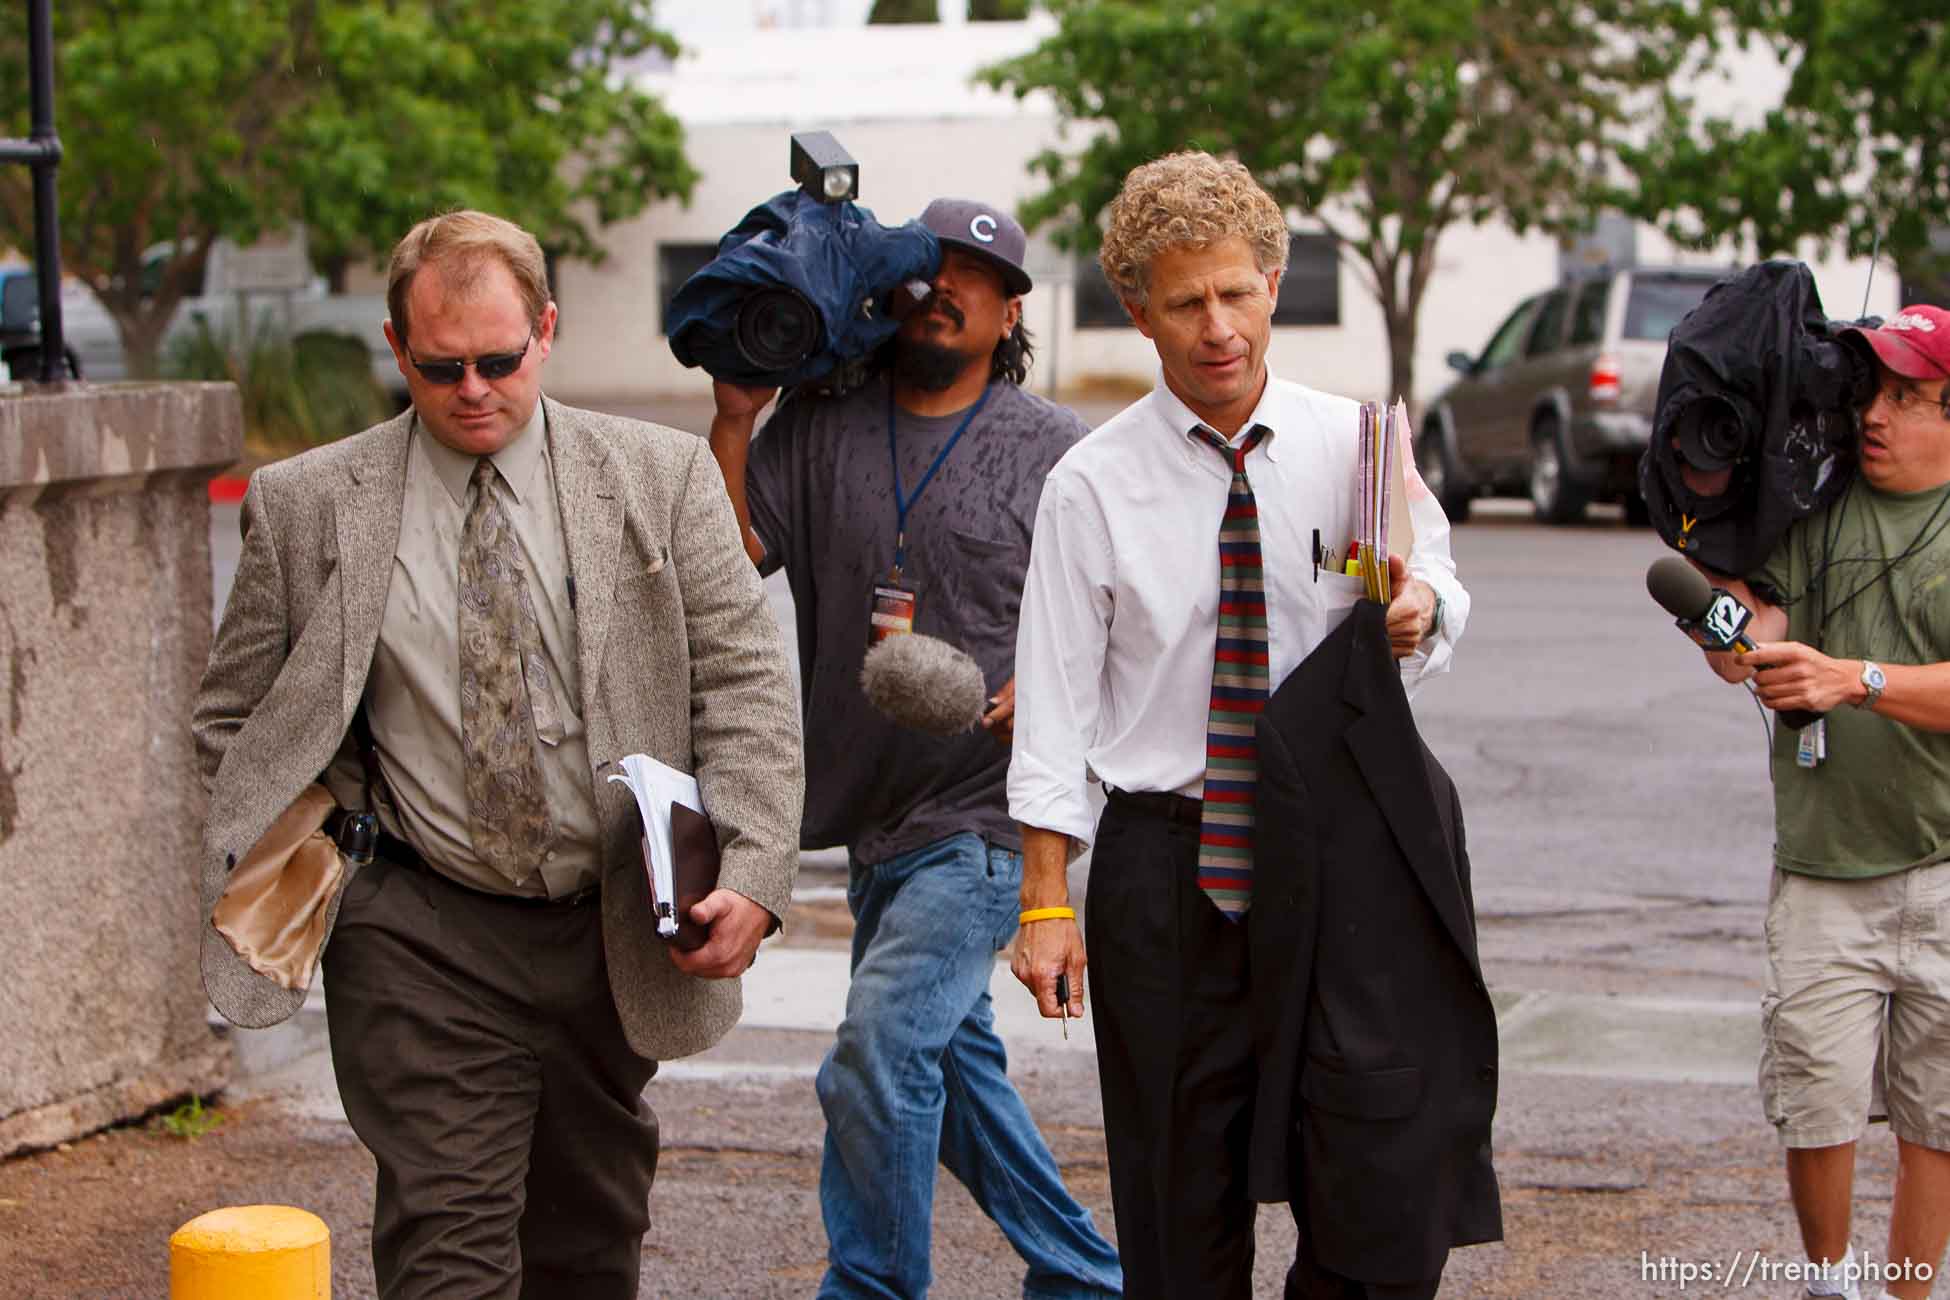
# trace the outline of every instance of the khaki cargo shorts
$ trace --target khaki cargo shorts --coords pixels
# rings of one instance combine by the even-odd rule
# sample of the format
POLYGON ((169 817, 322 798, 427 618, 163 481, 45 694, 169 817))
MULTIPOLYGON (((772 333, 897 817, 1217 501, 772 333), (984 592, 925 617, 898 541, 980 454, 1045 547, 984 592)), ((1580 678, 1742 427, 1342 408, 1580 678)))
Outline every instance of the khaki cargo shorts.
POLYGON ((1871 1115, 1886 1114, 1892 1131, 1907 1142, 1950 1151, 1950 862, 1870 879, 1832 880, 1775 870, 1766 919, 1768 986, 1762 1002, 1763 1042, 1759 1081, 1765 1113, 1789 1148, 1824 1147, 1858 1139, 1871 1115))

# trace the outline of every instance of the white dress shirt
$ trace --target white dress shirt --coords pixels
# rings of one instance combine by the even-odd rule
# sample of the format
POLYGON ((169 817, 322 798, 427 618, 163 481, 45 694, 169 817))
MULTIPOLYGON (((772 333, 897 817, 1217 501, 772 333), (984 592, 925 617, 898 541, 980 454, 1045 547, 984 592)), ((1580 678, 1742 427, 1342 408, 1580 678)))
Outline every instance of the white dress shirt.
MULTIPOLYGON (((1011 817, 1026 825, 1068 834, 1080 849, 1095 830, 1085 786, 1092 780, 1133 792, 1202 794, 1219 591, 1218 534, 1230 487, 1231 466, 1209 442, 1191 433, 1202 421, 1160 381, 1153 391, 1083 439, 1050 472, 1041 495, 1018 627, 1015 732, 1008 784, 1011 817)), ((1363 580, 1338 572, 1354 533, 1359 403, 1270 377, 1259 403, 1234 443, 1257 423, 1271 430, 1245 459, 1258 510, 1269 633, 1270 689, 1275 689, 1345 617, 1364 592, 1363 580), (1314 572, 1313 535, 1334 557, 1314 572)), ((1469 597, 1456 578, 1448 520, 1406 458, 1406 495, 1415 537, 1407 567, 1442 596, 1441 626, 1400 666, 1407 686, 1447 669, 1469 613, 1469 597)))

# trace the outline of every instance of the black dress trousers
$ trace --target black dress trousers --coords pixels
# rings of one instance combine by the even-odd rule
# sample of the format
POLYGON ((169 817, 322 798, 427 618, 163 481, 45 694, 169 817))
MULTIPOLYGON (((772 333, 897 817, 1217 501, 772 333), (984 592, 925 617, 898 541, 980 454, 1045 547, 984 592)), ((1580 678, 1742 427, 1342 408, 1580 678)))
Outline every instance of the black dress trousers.
MULTIPOLYGON (((1113 798, 1100 821, 1086 903, 1086 940, 1114 1213, 1127 1300, 1251 1300, 1256 1206, 1247 1189, 1247 1150, 1256 1085, 1249 1001, 1248 941, 1251 913, 1239 924, 1228 920, 1196 885, 1198 826, 1113 798)), ((1404 1285, 1364 1283, 1329 1272, 1314 1260, 1303 1231, 1285 1286, 1286 1300, 1434 1300, 1440 1278, 1404 1285)))
POLYGON ((657 1121, 641 1094, 657 1066, 629 1048, 609 991, 598 902, 539 907, 493 898, 416 867, 375 859, 349 883, 323 966, 334 1069, 348 1120, 378 1163, 371 1251, 381 1300, 631 1300, 636 1294, 658 1143, 657 1121))
POLYGON ((1290 1269, 1285 1283, 1284 1300, 1435 1300, 1440 1286, 1440 1277, 1404 1284, 1362 1282, 1325 1270, 1314 1258, 1308 1238, 1303 1207, 1296 1206, 1295 1220, 1299 1231, 1295 1260, 1290 1269))
POLYGON ((1088 965, 1115 1220, 1127 1300, 1246 1300, 1251 1296, 1255 1208, 1246 1188, 1247 1148, 1255 1083, 1249 1008, 1247 925, 1228 920, 1196 885, 1198 825, 1113 799, 1100 821, 1086 903, 1088 965))

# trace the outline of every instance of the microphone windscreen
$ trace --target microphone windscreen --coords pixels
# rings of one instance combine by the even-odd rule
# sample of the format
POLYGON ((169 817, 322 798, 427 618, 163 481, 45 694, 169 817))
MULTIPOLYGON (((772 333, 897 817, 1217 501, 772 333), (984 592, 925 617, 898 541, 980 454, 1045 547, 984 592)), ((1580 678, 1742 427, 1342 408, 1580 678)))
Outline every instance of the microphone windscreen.
POLYGON ((1647 571, 1646 583, 1649 594, 1659 605, 1676 618, 1693 621, 1703 615, 1713 600, 1712 590, 1706 579, 1682 558, 1667 556, 1654 562, 1647 571))
POLYGON ((896 724, 945 737, 963 732, 980 722, 988 697, 983 671, 969 655, 945 641, 923 634, 893 635, 868 651, 859 678, 869 703, 896 724))

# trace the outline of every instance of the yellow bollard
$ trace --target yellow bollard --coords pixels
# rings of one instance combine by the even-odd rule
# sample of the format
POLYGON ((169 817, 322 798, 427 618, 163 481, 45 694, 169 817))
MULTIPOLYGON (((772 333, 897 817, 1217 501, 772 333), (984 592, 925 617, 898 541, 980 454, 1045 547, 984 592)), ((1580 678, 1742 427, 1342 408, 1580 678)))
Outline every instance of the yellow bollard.
POLYGON ((206 1213, 181 1226, 170 1238, 170 1300, 330 1300, 330 1234, 325 1222, 305 1210, 284 1206, 258 1205, 223 1208, 206 1213))

